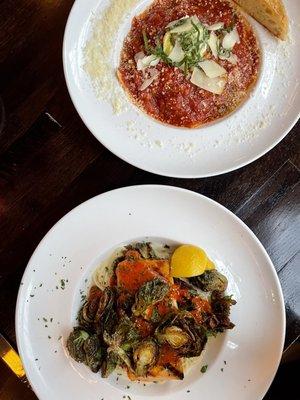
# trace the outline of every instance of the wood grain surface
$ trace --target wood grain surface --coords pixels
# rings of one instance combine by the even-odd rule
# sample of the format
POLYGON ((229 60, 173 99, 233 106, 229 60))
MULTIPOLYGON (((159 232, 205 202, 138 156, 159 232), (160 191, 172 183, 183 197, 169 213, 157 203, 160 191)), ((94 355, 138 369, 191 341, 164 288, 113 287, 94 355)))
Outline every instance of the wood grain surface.
MULTIPOLYGON (((31 254, 46 232, 67 212, 90 197, 115 188, 138 184, 158 184, 173 185, 196 191, 212 198, 230 209, 248 224, 262 242, 272 259, 281 282, 284 294, 287 314, 286 356, 283 360, 275 380, 265 399, 270 400, 282 399, 286 387, 296 385, 295 373, 300 361, 298 339, 300 332, 300 263, 299 250, 300 180, 299 143, 300 123, 296 125, 288 136, 270 152, 259 160, 237 171, 213 178, 186 180, 161 177, 139 170, 120 160, 103 147, 87 130, 74 109, 68 94, 63 75, 61 55, 64 26, 73 1, 69 0, 0 0, 0 240, 0 331, 15 346, 14 314, 17 294, 22 275, 31 254)), ((0 361, 0 400, 23 400, 36 399, 33 393, 20 383, 0 361)))

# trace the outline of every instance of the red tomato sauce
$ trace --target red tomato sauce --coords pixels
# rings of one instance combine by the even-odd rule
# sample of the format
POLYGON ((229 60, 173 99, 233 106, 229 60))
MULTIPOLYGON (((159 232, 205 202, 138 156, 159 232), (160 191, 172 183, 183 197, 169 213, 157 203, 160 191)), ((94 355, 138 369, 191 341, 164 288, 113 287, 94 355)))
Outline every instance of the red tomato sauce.
POLYGON ((133 19, 131 29, 125 40, 122 52, 118 75, 120 81, 134 103, 152 117, 162 122, 176 126, 193 128, 214 121, 227 115, 236 109, 247 97, 257 78, 260 61, 260 53, 255 35, 251 27, 244 17, 239 13, 229 1, 225 0, 156 0, 145 12, 133 19), (151 45, 155 45, 155 39, 164 35, 166 26, 171 22, 187 15, 191 16, 196 15, 202 23, 209 25, 219 22, 224 22, 226 28, 235 21, 240 38, 240 42, 234 46, 234 54, 239 58, 236 66, 227 61, 218 59, 217 62, 226 69, 228 76, 226 87, 221 95, 214 94, 200 88, 191 83, 180 69, 161 62, 155 67, 160 74, 147 89, 143 91, 139 90, 144 80, 143 73, 137 70, 134 56, 141 51, 145 51, 142 34, 144 30, 147 34, 151 45))

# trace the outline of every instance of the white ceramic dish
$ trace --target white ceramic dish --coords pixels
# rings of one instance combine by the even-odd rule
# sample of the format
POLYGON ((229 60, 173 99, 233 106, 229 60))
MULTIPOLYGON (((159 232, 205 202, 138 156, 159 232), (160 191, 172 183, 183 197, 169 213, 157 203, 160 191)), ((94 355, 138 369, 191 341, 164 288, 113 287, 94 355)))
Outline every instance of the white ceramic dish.
POLYGON ((127 395, 133 400, 140 400, 153 397, 163 398, 167 400, 195 400, 200 397, 215 400, 220 398, 235 400, 261 400, 270 385, 278 366, 284 342, 285 322, 284 303, 278 279, 271 261, 263 247, 249 228, 228 210, 208 198, 186 190, 165 186, 134 186, 112 191, 93 198, 76 208, 59 221, 42 240, 29 262, 20 287, 16 312, 16 327, 18 346, 28 377, 35 392, 40 400, 80 400, 84 398, 91 400, 120 400, 127 395), (201 359, 186 376, 184 381, 145 386, 112 376, 107 381, 70 359, 65 349, 65 341, 74 323, 80 300, 80 291, 85 288, 95 267, 121 243, 144 237, 161 238, 165 241, 196 244, 207 250, 208 254, 229 279, 228 292, 233 294, 238 304, 232 308, 231 318, 237 328, 210 340, 201 359), (208 368, 205 374, 200 373, 201 366, 207 364, 208 368), (63 290, 61 278, 66 283, 63 290))
MULTIPOLYGON (((84 123, 99 141, 116 155, 134 166, 155 173, 168 176, 188 178, 204 177, 216 175, 237 169, 257 159, 274 147, 289 131, 299 118, 299 109, 300 99, 299 80, 300 60, 298 56, 300 43, 300 4, 298 0, 285 1, 290 21, 290 39, 284 43, 277 40, 261 26, 251 19, 261 44, 262 52, 262 68, 259 81, 248 101, 231 116, 215 124, 194 130, 173 128, 150 119, 127 99, 114 76, 111 79, 119 92, 118 99, 122 98, 127 108, 117 116, 109 103, 96 97, 89 78, 83 68, 84 62, 83 49, 92 33, 95 21, 100 18, 106 8, 114 0, 76 0, 67 23, 64 40, 63 53, 64 68, 67 85, 74 104, 84 123)), ((111 51, 111 65, 116 69, 123 39, 130 26, 132 17, 144 9, 152 1, 148 0, 125 0, 136 4, 120 23, 120 28, 113 40, 111 51)))

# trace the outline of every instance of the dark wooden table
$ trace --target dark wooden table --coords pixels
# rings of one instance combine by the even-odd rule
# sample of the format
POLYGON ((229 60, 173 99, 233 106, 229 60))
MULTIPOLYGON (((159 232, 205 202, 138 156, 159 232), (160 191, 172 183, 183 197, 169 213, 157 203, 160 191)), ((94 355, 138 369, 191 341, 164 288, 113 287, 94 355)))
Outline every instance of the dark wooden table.
MULTIPOLYGON (((287 388, 297 385, 295 365, 299 366, 300 355, 298 338, 300 333, 300 284, 299 229, 300 199, 299 144, 300 122, 296 125, 290 134, 271 152, 252 164, 232 173, 212 178, 188 180, 161 177, 139 170, 120 160, 99 144, 82 123, 71 102, 65 85, 61 58, 63 31, 73 0, 0 0, 0 93, 3 104, 0 120, 0 331, 15 346, 14 314, 18 287, 27 262, 35 247, 53 224, 74 207, 91 197, 109 190, 127 185, 152 183, 180 186, 208 196, 226 206, 241 218, 256 234, 267 250, 273 261, 281 282, 285 299, 287 318, 286 352, 276 378, 265 399, 279 399, 287 388)), ((0 362, 0 399, 26 400, 37 398, 11 375, 9 370, 0 362)))

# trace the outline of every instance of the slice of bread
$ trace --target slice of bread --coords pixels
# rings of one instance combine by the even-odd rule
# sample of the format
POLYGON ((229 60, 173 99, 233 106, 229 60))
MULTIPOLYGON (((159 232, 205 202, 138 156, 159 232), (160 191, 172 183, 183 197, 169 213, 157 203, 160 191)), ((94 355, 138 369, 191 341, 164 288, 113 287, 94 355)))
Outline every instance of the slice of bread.
POLYGON ((272 33, 279 38, 283 40, 287 39, 288 29, 288 18, 282 0, 234 0, 239 6, 255 19, 263 25, 272 33))

